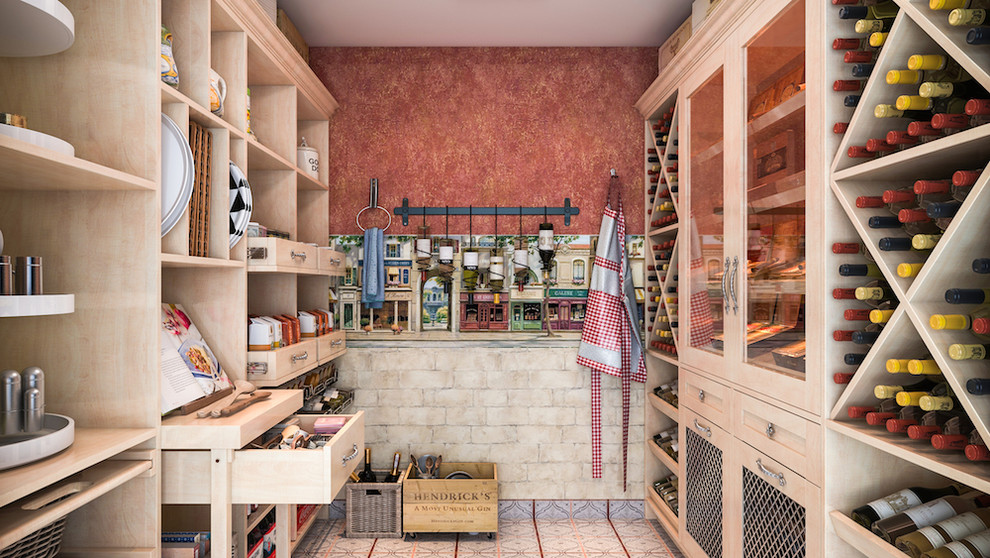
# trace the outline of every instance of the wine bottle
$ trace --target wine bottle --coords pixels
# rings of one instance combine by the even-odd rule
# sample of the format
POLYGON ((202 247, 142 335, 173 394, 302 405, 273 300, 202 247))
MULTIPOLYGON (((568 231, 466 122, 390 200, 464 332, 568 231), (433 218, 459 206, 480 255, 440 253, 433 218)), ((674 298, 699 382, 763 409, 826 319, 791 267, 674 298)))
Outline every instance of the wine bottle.
POLYGON ((864 38, 835 38, 832 44, 832 49, 837 51, 864 50, 870 46, 870 40, 872 36, 864 38))
POLYGON ((390 473, 385 476, 384 482, 389 483, 393 483, 399 481, 399 471, 401 456, 401 452, 396 451, 393 456, 393 462, 392 467, 390 473))
POLYGON ((908 110, 898 109, 896 105, 892 104, 877 104, 874 109, 874 116, 877 118, 907 118, 918 121, 926 121, 930 120, 932 116, 930 111, 912 110, 908 110))
POLYGON ((888 398, 878 402, 876 406, 851 406, 847 407, 847 414, 850 419, 865 419, 868 414, 873 413, 897 413, 900 408, 897 404, 895 398, 888 398))
POLYGON ((894 310, 887 308, 879 308, 869 311, 869 319, 872 324, 886 324, 891 318, 894 312, 894 310))
POLYGON ((978 258, 973 260, 972 265, 972 269, 975 273, 984 274, 990 274, 990 258, 978 258))
POLYGON ((885 76, 886 82, 891 85, 916 85, 920 87, 923 83, 930 82, 936 82, 941 83, 948 82, 952 83, 968 81, 972 80, 971 76, 961 74, 951 75, 935 70, 890 70, 885 76))
MULTIPOLYGON (((972 378, 967 381, 966 387, 968 393, 975 395, 986 395, 990 394, 990 379, 982 378, 972 378)), ((982 354, 982 358, 986 358, 986 353, 990 345, 959 345, 963 347, 981 347, 977 352, 982 354)))
POLYGON ((943 488, 913 487, 906 488, 868 503, 852 510, 851 516, 853 520, 867 528, 871 528, 876 522, 893 516, 908 509, 921 505, 941 497, 959 495, 959 490, 954 484, 943 488))
POLYGON ((952 410, 950 411, 931 411, 924 414, 921 419, 920 424, 909 427, 907 433, 909 438, 916 440, 929 440, 934 435, 943 433, 943 429, 948 422, 954 419, 969 420, 960 410, 952 410))
POLYGON ((990 461, 990 449, 984 444, 968 444, 965 449, 964 452, 968 460, 973 461, 990 461))
POLYGON ((877 279, 863 286, 854 289, 854 297, 858 300, 867 304, 875 308, 879 308, 888 305, 892 302, 896 305, 896 299, 892 290, 885 280, 877 279))
POLYGON ((983 96, 986 94, 986 90, 973 80, 969 80, 960 82, 940 81, 928 81, 924 82, 919 85, 919 96, 926 98, 958 98, 968 100, 963 102, 963 112, 965 112, 966 103, 969 99, 983 96))
POLYGON ((854 31, 858 34, 863 34, 886 33, 890 31, 894 20, 890 18, 885 18, 883 19, 861 19, 856 22, 854 26, 854 31))
POLYGON ((937 113, 932 116, 931 121, 932 127, 949 133, 970 128, 979 126, 990 123, 990 116, 984 115, 968 115, 964 113, 937 113))
POLYGON ((953 10, 949 13, 948 20, 949 25, 958 27, 961 26, 978 26, 990 20, 987 16, 987 9, 968 9, 958 8, 953 10))
POLYGON ((959 540, 987 529, 990 524, 990 509, 980 508, 941 521, 935 524, 901 536, 895 540, 895 546, 914 558, 918 558, 924 553, 950 542, 959 540))
POLYGON ((895 107, 899 110, 907 112, 920 111, 928 111, 933 114, 939 113, 956 114, 964 115, 965 111, 966 99, 955 97, 944 98, 938 97, 927 97, 919 95, 901 95, 896 98, 895 107))
MULTIPOLYGON (((897 265, 896 272, 899 277, 908 278, 917 276, 920 272, 924 264, 922 263, 916 263, 902 262, 897 265)), ((919 237, 923 235, 915 235, 919 237)))
MULTIPOLYGON (((929 378, 921 377, 914 377, 909 375, 903 378, 903 383, 899 384, 877 384, 874 389, 874 394, 878 399, 895 398, 902 393, 912 393, 912 392, 924 394, 935 387, 939 383, 929 378)), ((898 402, 902 407, 907 405, 898 402)))
POLYGON ((908 361, 908 373, 915 375, 941 375, 942 373, 936 362, 933 359, 927 358, 925 359, 912 359, 908 361))
POLYGON ((903 228, 909 235, 924 234, 936 234, 942 232, 932 219, 921 221, 910 220, 904 221, 900 221, 900 214, 896 217, 892 216, 873 216, 868 219, 867 223, 868 227, 875 229, 880 229, 903 228))
POLYGON ((908 427, 919 424, 924 413, 919 407, 913 406, 910 406, 901 408, 897 416, 886 421, 885 426, 889 433, 902 433, 906 434, 908 427))
POLYGON ((951 406, 949 409, 938 409, 930 408, 926 409, 921 403, 923 399, 927 398, 944 397, 951 397, 952 393, 951 389, 945 381, 935 382, 918 382, 917 387, 912 386, 907 390, 903 390, 896 393, 895 398, 899 406, 920 406, 924 411, 941 410, 951 410, 951 406))
POLYGON ((990 557, 990 530, 987 530, 967 536, 961 540, 957 540, 935 549, 929 551, 921 555, 926 558, 985 558, 990 557))
POLYGON ((914 54, 908 58, 908 68, 911 70, 926 70, 925 81, 965 81, 972 78, 959 64, 947 56, 938 54, 914 54))
MULTIPOLYGON (((988 351, 990 351, 990 345, 954 343, 949 346, 949 357, 953 360, 986 360, 988 351)), ((972 391, 969 386, 969 382, 984 382, 979 378, 972 378, 966 384, 966 390, 975 395, 982 395, 985 393, 990 393, 990 382, 979 388, 982 391, 972 391)))
POLYGON ((883 274, 876 265, 872 263, 866 264, 841 264, 839 267, 839 275, 844 277, 857 276, 866 276, 879 278, 883 278, 883 274))
POLYGON ((854 19, 859 20, 867 18, 872 19, 892 19, 897 15, 898 7, 893 1, 888 0, 867 6, 844 6, 839 9, 838 16, 841 19, 854 19))
POLYGON ((985 9, 990 8, 990 0, 929 0, 929 9, 936 10, 972 9, 985 9))
POLYGON ((950 288, 945 291, 945 299, 947 303, 954 304, 981 304, 990 301, 990 289, 972 289, 950 288))
POLYGON ((880 536, 890 544, 900 536, 928 526, 958 514, 976 509, 978 505, 974 498, 949 495, 912 507, 897 514, 880 520, 874 523, 872 527, 873 532, 880 536))
POLYGON ((363 470, 358 474, 360 482, 371 483, 377 482, 377 476, 372 469, 371 460, 371 448, 365 447, 365 462, 363 470))
POLYGON ((939 330, 970 330, 976 337, 986 340, 990 340, 990 307, 982 306, 975 309, 969 314, 935 314, 930 317, 929 325, 932 329, 939 330))

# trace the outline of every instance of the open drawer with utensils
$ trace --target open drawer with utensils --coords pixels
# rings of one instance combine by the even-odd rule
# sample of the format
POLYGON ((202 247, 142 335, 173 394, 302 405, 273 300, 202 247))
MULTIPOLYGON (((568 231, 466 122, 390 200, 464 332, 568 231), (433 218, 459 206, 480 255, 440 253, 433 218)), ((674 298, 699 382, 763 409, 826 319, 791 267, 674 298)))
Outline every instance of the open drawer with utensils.
MULTIPOLYGON (((354 415, 345 415, 348 422, 322 446, 316 449, 251 449, 251 443, 240 449, 222 449, 187 451, 162 451, 163 478, 162 482, 163 504, 207 504, 213 501, 213 491, 224 490, 229 481, 231 504, 269 503, 274 504, 319 504, 332 502, 359 463, 364 444, 364 415, 362 410, 354 415)), ((298 427, 308 432, 313 432, 315 422, 322 415, 295 415, 289 418, 298 419, 298 427)), ((260 443, 260 434, 256 441, 260 443)))

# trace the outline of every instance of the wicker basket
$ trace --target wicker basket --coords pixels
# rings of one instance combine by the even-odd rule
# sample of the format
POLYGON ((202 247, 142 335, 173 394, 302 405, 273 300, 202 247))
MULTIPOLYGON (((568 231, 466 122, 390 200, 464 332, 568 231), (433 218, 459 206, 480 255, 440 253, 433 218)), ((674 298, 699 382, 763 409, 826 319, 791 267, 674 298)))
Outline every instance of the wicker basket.
MULTIPOLYGON (((406 474, 403 470, 398 481, 393 483, 346 483, 346 536, 352 538, 402 538, 402 485, 406 474)), ((382 479, 388 471, 376 471, 382 479)))
MULTIPOLYGON (((59 552, 63 533, 68 516, 62 516, 51 523, 22 538, 13 544, 0 550, 0 558, 50 558, 56 556, 59 552)), ((72 496, 80 490, 76 487, 70 487, 68 491, 62 490, 54 491, 45 495, 33 502, 38 507, 33 509, 39 510, 72 496)))

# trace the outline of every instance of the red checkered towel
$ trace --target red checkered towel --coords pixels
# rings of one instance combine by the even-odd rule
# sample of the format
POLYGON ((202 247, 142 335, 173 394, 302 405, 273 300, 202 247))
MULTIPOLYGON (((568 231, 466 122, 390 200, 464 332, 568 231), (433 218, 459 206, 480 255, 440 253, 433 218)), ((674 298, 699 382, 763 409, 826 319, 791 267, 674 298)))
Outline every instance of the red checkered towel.
MULTIPOLYGON (((605 206, 589 288, 588 302, 577 363, 592 369, 592 477, 600 479, 602 474, 601 437, 601 372, 622 378, 623 417, 622 451, 623 455, 623 484, 625 490, 628 461, 627 451, 631 381, 646 382, 646 372, 640 337, 637 332, 638 320, 633 285, 625 246, 625 225, 620 195, 615 210, 610 203, 605 206)), ((610 193, 618 190, 618 178, 613 175, 609 189, 610 193)))

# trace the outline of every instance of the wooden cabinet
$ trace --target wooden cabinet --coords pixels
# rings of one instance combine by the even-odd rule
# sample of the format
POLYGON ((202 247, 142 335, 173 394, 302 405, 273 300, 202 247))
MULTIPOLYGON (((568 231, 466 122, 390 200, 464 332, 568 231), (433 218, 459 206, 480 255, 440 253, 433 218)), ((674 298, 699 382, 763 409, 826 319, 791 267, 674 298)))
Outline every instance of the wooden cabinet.
POLYGON ((682 459, 679 491, 679 512, 680 547, 690 556, 705 556, 712 558, 734 555, 730 550, 732 541, 728 527, 727 511, 732 495, 730 477, 732 470, 730 466, 733 439, 731 434, 703 416, 685 408, 681 410, 680 438, 682 445, 682 459))
MULTIPOLYGON (((640 100, 637 106, 649 125, 676 106, 679 176, 674 206, 679 217, 677 244, 681 309, 675 341, 677 358, 650 350, 648 367, 679 366, 682 423, 689 409, 733 436, 734 471, 722 479, 736 503, 726 530, 725 555, 762 556, 893 556, 898 553, 849 520, 846 514, 859 505, 909 485, 943 486, 952 480, 982 491, 989 490, 985 465, 849 418, 848 406, 877 404, 873 386, 893 381, 885 366, 888 359, 927 358, 935 362, 982 441, 990 435, 987 404, 966 392, 966 381, 987 376, 980 361, 951 359, 950 344, 980 342, 971 332, 932 329, 928 320, 935 313, 970 313, 975 306, 945 304, 943 295, 948 288, 983 288, 986 276, 969 271, 971 262, 990 253, 990 240, 980 234, 976 216, 986 214, 990 126, 985 124, 936 136, 882 156, 858 157, 867 142, 907 128, 911 118, 876 118, 873 108, 917 91, 917 86, 886 83, 887 71, 906 68, 911 54, 939 54, 957 62, 985 91, 990 85, 986 53, 963 40, 967 29, 946 24, 948 13, 929 9, 927 1, 895 0, 898 11, 870 75, 853 96, 832 90, 833 81, 854 78, 832 40, 855 37, 852 20, 839 20, 838 7, 817 1, 727 2, 713 13, 640 100), (977 177, 933 250, 885 250, 881 238, 906 239, 909 231, 869 227, 869 218, 890 215, 886 207, 861 207, 859 196, 879 196, 886 189, 912 188, 915 180, 947 178, 956 170, 976 171, 977 177), (851 322, 845 310, 868 309, 863 302, 833 298, 832 289, 860 287, 874 277, 839 276, 839 265, 871 263, 893 292, 896 310, 868 330, 881 332, 867 344, 853 344, 842 331, 863 330, 867 323, 851 322), (746 521, 777 512, 759 507, 776 502, 804 515, 804 537, 764 531, 759 540, 748 540, 746 521), (866 254, 834 254, 832 243, 861 243, 866 254), (804 358, 775 342, 789 336, 788 344, 804 341, 804 358), (748 504, 746 486, 760 486, 756 481, 768 484, 755 492, 763 496, 748 504), (760 331, 763 322, 784 326, 778 331, 760 331), (802 259, 804 264, 792 269, 776 265, 802 259), (709 396, 722 385, 725 398, 709 396), (708 405, 696 394, 704 390, 708 405)), ((682 523, 675 535, 690 556, 706 555, 682 523)), ((681 484, 691 484, 690 471, 681 464, 681 484)), ((647 407, 647 425, 662 406, 647 407)), ((657 147, 648 132, 646 148, 657 147)), ((650 237, 662 232, 649 225, 650 237)))

